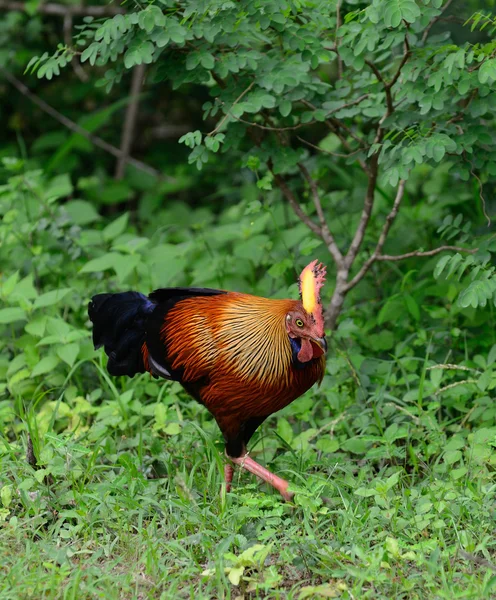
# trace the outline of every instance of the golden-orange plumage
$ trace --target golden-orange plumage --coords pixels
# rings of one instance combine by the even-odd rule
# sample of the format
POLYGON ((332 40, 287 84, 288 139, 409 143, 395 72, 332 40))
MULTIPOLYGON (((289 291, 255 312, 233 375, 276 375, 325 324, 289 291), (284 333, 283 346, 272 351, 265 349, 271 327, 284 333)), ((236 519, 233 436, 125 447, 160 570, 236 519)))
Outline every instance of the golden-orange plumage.
POLYGON ((177 303, 167 314, 161 334, 171 368, 183 370, 182 379, 183 383, 192 383, 207 378, 206 384, 199 389, 199 399, 215 417, 225 436, 234 435, 240 424, 252 417, 266 417, 284 407, 302 394, 323 377, 324 369, 324 359, 322 355, 304 370, 294 367, 291 346, 285 328, 285 319, 288 312, 298 307, 299 302, 291 300, 271 300, 240 293, 228 293, 220 296, 200 298, 190 298, 177 303))

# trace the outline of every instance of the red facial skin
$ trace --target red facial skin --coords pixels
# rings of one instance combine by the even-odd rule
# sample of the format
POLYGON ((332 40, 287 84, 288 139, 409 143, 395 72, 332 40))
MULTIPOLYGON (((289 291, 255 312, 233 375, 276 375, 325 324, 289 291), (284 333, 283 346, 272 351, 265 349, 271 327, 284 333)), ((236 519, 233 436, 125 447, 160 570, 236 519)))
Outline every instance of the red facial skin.
POLYGON ((286 329, 288 334, 292 339, 301 339, 301 348, 298 354, 298 360, 303 363, 307 362, 314 358, 318 358, 324 354, 326 349, 325 334, 323 324, 316 322, 314 318, 303 310, 290 311, 286 316, 286 329))

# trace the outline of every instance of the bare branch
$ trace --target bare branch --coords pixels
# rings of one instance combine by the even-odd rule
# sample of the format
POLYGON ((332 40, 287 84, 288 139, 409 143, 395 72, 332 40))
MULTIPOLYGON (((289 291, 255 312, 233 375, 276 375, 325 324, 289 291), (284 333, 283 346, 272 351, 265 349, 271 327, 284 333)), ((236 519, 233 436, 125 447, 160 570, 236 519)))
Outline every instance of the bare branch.
POLYGON ((349 270, 356 257, 364 237, 365 233, 373 208, 375 188, 378 175, 378 155, 377 153, 371 157, 369 165, 368 184, 361 217, 358 225, 355 234, 345 258, 345 262, 349 270))
POLYGON ((127 106, 122 134, 121 145, 121 155, 118 159, 116 168, 115 179, 119 180, 124 177, 126 163, 130 153, 138 110, 140 93, 143 83, 145 71, 145 64, 140 64, 133 67, 130 95, 130 100, 127 106))
MULTIPOLYGON (((67 47, 71 47, 72 43, 72 35, 73 19, 73 15, 69 13, 66 13, 63 18, 63 29, 64 41, 67 47)), ((84 70, 80 63, 79 58, 71 61, 71 65, 77 77, 83 82, 87 82, 89 78, 88 74, 84 70)))
MULTIPOLYGON (((28 98, 42 110, 48 114, 70 130, 83 136, 95 145, 116 157, 120 158, 123 151, 110 144, 101 138, 91 133, 59 112, 39 97, 33 93, 20 81, 1 66, 0 71, 7 80, 22 94, 28 98)), ((164 175, 159 171, 152 167, 134 158, 127 157, 126 162, 143 171, 151 175, 173 181, 173 178, 164 175)))
POLYGON ((313 200, 321 227, 321 236, 338 267, 343 263, 343 257, 328 226, 322 207, 317 184, 306 168, 302 163, 298 163, 298 167, 309 185, 312 195, 313 200))
MULTIPOLYGON (((68 14, 74 16, 93 16, 97 17, 108 16, 113 16, 119 14, 124 14, 128 11, 121 7, 108 5, 104 6, 67 5, 52 3, 46 3, 37 5, 36 12, 44 14, 64 16, 68 14)), ((5 11, 11 10, 14 11, 26 11, 26 4, 17 0, 0 0, 0 10, 5 11)))
POLYGON ((409 58, 410 56, 410 48, 407 35, 405 35, 404 42, 404 53, 395 75, 394 75, 392 80, 387 84, 387 88, 391 89, 395 84, 399 78, 403 67, 409 58))
POLYGON ((400 180, 393 206, 390 212, 387 216, 380 235, 375 249, 372 255, 367 259, 358 272, 346 285, 345 288, 346 292, 347 292, 360 282, 373 264, 381 254, 383 248, 387 238, 390 229, 397 215, 404 193, 406 180, 400 180))
POLYGON ((403 67, 407 61, 410 55, 410 48, 407 36, 405 36, 404 43, 404 51, 402 59, 395 74, 391 80, 392 81, 386 82, 386 81, 377 67, 373 62, 366 60, 365 62, 383 85, 385 91, 386 97, 387 112, 385 116, 386 118, 391 115, 394 111, 393 97, 392 96, 391 89, 399 79, 403 67))
POLYGON ((447 0, 447 2, 441 7, 439 15, 431 20, 424 31, 424 32, 421 39, 421 44, 425 44, 431 29, 441 18, 444 12, 446 11, 453 1, 454 0, 447 0))
POLYGON ((407 253, 400 255, 383 255, 376 257, 376 261, 398 261, 403 260, 414 257, 428 257, 436 255, 444 251, 451 251, 462 252, 470 254, 475 254, 478 250, 478 248, 472 249, 465 248, 457 246, 446 245, 427 251, 415 251, 407 253))
POLYGON ((272 169, 270 169, 273 174, 276 183, 290 204, 295 213, 302 222, 313 232, 322 239, 322 232, 320 227, 307 215, 303 211, 291 190, 282 176, 274 173, 272 169))

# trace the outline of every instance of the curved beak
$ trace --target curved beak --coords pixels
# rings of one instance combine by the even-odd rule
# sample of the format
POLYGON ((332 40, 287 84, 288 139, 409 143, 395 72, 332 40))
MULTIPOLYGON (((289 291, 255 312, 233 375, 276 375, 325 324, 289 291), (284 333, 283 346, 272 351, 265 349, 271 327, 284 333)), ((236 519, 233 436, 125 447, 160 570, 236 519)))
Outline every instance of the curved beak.
POLYGON ((316 343, 323 351, 325 354, 327 351, 327 342, 325 336, 323 337, 316 337, 312 338, 312 341, 316 343))

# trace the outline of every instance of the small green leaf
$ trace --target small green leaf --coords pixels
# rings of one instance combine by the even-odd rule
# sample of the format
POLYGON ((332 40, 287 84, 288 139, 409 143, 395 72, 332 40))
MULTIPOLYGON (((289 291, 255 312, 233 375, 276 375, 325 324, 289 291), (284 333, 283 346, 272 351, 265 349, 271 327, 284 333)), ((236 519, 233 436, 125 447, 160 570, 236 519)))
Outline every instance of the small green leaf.
POLYGON ((105 241, 110 241, 122 234, 126 229, 130 213, 126 212, 123 214, 103 229, 103 237, 105 241))
POLYGON ((178 435, 181 431, 181 425, 178 423, 170 423, 164 427, 163 430, 167 435, 178 435))
POLYGON ((0 324, 9 324, 13 323, 17 321, 24 320, 26 319, 26 315, 25 311, 20 308, 13 307, 11 308, 0 309, 0 324))
POLYGON ((35 309, 47 307, 56 304, 62 300, 68 293, 72 291, 72 288, 61 288, 63 289, 49 291, 39 296, 36 299, 33 306, 35 309))
POLYGON ((32 371, 31 375, 34 377, 47 373, 53 370, 59 363, 59 358, 54 355, 50 355, 41 359, 32 371))
POLYGON ((283 100, 279 105, 279 109, 280 113, 283 117, 287 117, 291 112, 292 108, 292 105, 291 101, 287 100, 283 100))
POLYGON ((59 347, 57 350, 57 354, 61 360, 67 363, 71 367, 73 366, 79 353, 80 347, 78 343, 70 343, 59 347))

